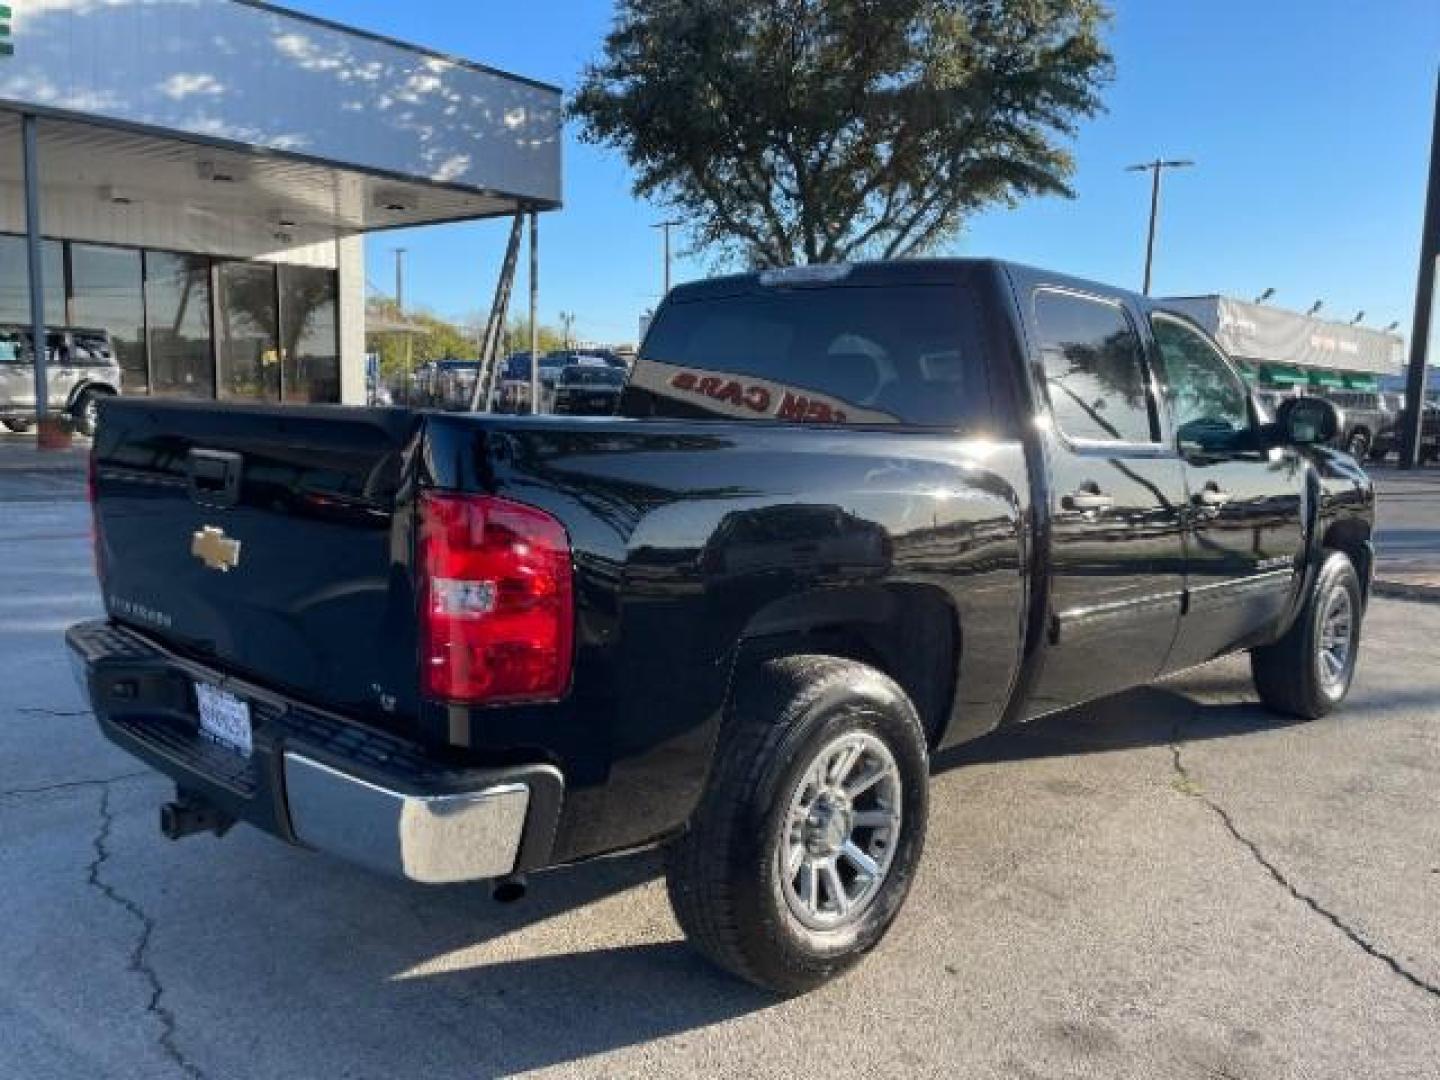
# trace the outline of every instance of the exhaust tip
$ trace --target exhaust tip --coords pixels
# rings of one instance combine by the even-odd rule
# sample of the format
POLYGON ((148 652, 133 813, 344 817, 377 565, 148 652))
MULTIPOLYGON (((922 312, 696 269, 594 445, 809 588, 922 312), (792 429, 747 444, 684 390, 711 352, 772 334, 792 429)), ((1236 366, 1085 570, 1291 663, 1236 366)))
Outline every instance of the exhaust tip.
POLYGON ((495 902, 503 904, 510 904, 523 899, 527 892, 528 884, 526 876, 522 874, 514 874, 496 880, 493 886, 492 895, 495 902))

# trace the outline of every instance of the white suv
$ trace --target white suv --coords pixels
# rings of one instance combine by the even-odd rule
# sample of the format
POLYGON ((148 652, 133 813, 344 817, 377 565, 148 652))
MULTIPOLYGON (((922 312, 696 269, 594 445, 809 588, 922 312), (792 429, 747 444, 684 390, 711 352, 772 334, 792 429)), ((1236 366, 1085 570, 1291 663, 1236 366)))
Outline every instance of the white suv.
MULTIPOLYGON (((70 415, 76 431, 84 435, 94 435, 100 398, 121 392, 121 369, 107 331, 81 328, 58 328, 47 330, 47 399, 49 411, 70 415)), ((24 432, 34 424, 36 412, 32 334, 29 328, 13 324, 0 324, 0 421, 13 432, 24 432)))

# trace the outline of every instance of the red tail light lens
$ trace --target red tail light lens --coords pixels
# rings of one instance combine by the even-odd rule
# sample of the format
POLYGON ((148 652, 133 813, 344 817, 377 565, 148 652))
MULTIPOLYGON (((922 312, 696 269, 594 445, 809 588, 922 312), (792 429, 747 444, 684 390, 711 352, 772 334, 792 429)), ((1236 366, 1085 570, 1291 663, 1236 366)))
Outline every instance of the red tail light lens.
POLYGON ((423 692, 430 698, 451 702, 490 703, 553 700, 564 695, 570 683, 573 642, 573 606, 570 546, 563 525, 544 511, 496 497, 427 492, 420 497, 418 557, 421 595, 421 677, 423 692))

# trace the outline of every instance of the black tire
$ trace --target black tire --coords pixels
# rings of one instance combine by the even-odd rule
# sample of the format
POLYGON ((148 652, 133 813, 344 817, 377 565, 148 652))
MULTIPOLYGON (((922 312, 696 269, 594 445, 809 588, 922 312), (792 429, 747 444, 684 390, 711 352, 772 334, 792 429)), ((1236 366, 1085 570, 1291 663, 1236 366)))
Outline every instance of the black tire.
POLYGON ((98 424, 98 405, 103 393, 92 390, 84 390, 76 400, 71 411, 73 428, 76 433, 86 437, 94 437, 98 424))
POLYGON ((1364 463, 1367 459, 1371 444, 1369 434, 1361 429, 1351 433, 1346 443, 1346 451, 1360 463, 1364 463))
MULTIPOLYGON (((812 990, 853 966, 881 941, 905 901, 923 850, 928 806, 928 755, 924 730, 911 702, 893 681, 866 665, 825 656, 793 656, 760 663, 740 677, 706 790, 685 834, 667 849, 667 887, 677 919, 694 946, 716 964, 742 978, 780 994, 793 995, 812 990), (900 815, 898 843, 891 833, 879 847, 890 860, 863 906, 857 902, 852 919, 832 928, 811 928, 802 919, 786 891, 795 885, 797 870, 786 879, 779 860, 814 817, 798 818, 787 828, 793 798, 803 799, 825 751, 848 738, 882 743, 895 767, 900 815)), ((813 876, 810 885, 817 900, 825 890, 813 876)), ((867 879, 857 873, 851 882, 860 888, 867 879)))
POLYGON ((1360 648, 1363 608, 1359 577, 1349 558, 1341 552, 1327 553, 1298 617, 1285 635, 1275 643, 1251 650, 1252 676, 1262 702, 1273 711, 1313 720, 1327 714, 1343 701, 1351 685, 1360 648), (1323 655, 1327 620, 1333 617, 1337 607, 1348 605, 1349 634, 1344 659, 1338 674, 1323 655))
POLYGON ((33 421, 18 419, 8 419, 3 421, 4 426, 13 433, 22 434, 29 432, 33 427, 33 421))

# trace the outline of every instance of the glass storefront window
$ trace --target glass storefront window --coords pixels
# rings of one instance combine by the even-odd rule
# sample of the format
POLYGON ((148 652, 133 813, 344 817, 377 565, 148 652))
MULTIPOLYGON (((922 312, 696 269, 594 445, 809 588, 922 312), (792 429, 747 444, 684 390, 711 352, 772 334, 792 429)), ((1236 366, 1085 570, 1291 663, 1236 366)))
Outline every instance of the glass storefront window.
POLYGON ((148 251, 145 255, 145 293, 152 393, 165 396, 211 398, 215 396, 214 364, 211 346, 211 307, 210 262, 209 257, 148 251))
MULTIPOLYGON (((43 241, 46 325, 108 331, 123 372, 123 393, 130 394, 257 401, 336 402, 340 400, 338 274, 334 269, 273 264, 77 241, 43 241)), ((0 325, 25 326, 30 322, 25 237, 0 233, 0 325)))
POLYGON ((340 398, 340 374, 338 340, 338 286, 335 270, 281 265, 279 269, 281 325, 285 400, 300 402, 338 402, 340 398))
MULTIPOLYGON (((4 234, 0 239, 0 322, 30 324, 29 296, 29 276, 26 237, 4 234)), ((60 241, 46 240, 42 242, 42 277, 44 289, 45 318, 47 325, 60 326, 66 324, 63 249, 60 241)))
POLYGON ((148 375, 143 337, 144 321, 144 300, 140 250, 71 243, 71 320, 76 327, 103 329, 108 331, 122 370, 122 388, 127 393, 147 393, 148 375))
POLYGON ((217 389, 219 398, 265 401, 279 401, 281 370, 278 345, 275 266, 238 262, 222 262, 217 265, 218 317, 216 344, 219 376, 217 389))

